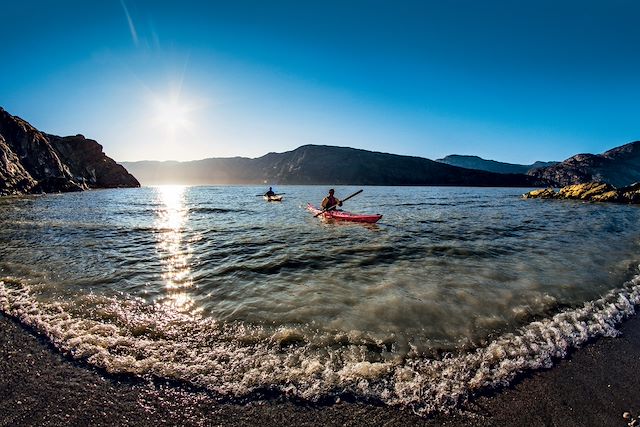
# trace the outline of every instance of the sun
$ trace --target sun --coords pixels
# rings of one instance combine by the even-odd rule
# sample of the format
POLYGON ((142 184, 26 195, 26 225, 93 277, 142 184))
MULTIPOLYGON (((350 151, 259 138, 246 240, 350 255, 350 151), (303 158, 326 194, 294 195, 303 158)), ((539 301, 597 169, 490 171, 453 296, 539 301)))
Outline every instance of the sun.
POLYGON ((172 97, 168 99, 156 99, 154 103, 153 121, 156 126, 161 127, 171 132, 189 129, 192 125, 189 114, 193 110, 188 104, 183 102, 177 97, 172 97))

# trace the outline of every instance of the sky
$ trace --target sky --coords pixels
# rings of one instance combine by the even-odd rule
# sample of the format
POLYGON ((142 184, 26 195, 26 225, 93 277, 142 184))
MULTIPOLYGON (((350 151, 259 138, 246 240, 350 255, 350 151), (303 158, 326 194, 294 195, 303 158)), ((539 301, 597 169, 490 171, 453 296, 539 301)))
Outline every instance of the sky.
POLYGON ((4 2, 0 10, 0 106, 46 132, 61 135, 82 134, 103 144, 106 154, 118 161, 155 160, 185 160, 235 156, 258 157, 267 153, 289 151, 306 144, 336 145, 435 159, 450 154, 470 154, 501 161, 526 164, 539 160, 562 160, 576 153, 598 153, 640 138, 640 2, 634 0, 582 1, 434 1, 332 1, 196 1, 106 0, 97 2, 62 0, 4 2))

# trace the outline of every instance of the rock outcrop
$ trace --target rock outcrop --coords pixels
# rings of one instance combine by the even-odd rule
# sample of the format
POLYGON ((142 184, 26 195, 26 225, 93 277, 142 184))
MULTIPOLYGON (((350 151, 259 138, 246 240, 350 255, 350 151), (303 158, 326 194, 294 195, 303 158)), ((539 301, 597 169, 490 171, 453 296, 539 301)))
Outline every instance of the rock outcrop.
POLYGON ((121 166, 104 154, 100 145, 96 141, 86 139, 80 135, 73 137, 61 137, 44 134, 24 120, 10 114, 0 107, 0 195, 32 193, 81 191, 90 188, 136 187, 141 184, 121 166))
POLYGON ((640 141, 636 141, 610 150, 602 154, 578 154, 566 160, 559 164, 544 168, 531 170, 527 174, 551 182, 557 186, 563 186, 593 182, 606 182, 614 186, 621 187, 640 181, 640 141))
POLYGON ((606 202, 640 204, 640 183, 635 183, 629 186, 620 188, 616 188, 610 184, 598 182, 590 182, 592 183, 570 185, 562 188, 557 192, 550 188, 534 190, 522 195, 526 199, 536 198, 549 199, 569 199, 596 202, 606 202))
POLYGON ((69 170, 74 180, 82 183, 90 188, 108 188, 139 187, 139 183, 126 169, 104 154, 102 146, 94 140, 88 139, 81 135, 62 137, 51 135, 47 135, 50 142, 69 170))

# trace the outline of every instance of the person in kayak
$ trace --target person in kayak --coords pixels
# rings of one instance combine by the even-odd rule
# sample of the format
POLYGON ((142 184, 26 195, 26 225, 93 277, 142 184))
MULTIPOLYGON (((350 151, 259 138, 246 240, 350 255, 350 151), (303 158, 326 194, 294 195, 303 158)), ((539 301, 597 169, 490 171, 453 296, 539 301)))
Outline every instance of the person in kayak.
POLYGON ((325 197, 322 202, 321 205, 323 209, 334 210, 336 209, 336 206, 342 206, 342 201, 341 201, 337 198, 334 195, 334 189, 330 189, 329 192, 328 196, 325 197))
POLYGON ((269 189, 265 194, 265 196, 270 197, 272 197, 276 195, 274 191, 273 193, 272 187, 269 187, 269 189))

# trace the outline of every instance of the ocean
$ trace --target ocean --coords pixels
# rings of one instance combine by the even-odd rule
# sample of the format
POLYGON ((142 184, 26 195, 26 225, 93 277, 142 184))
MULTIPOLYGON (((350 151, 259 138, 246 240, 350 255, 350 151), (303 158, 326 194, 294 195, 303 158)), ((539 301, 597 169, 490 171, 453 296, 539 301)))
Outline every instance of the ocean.
POLYGON ((594 337, 617 335, 617 326, 640 304, 640 210, 639 206, 520 199, 526 189, 438 187, 335 187, 340 198, 363 188, 363 193, 345 203, 344 210, 385 215, 377 224, 342 223, 315 218, 306 210, 307 201, 319 206, 328 186, 281 186, 274 189, 285 194, 284 201, 267 203, 259 196, 267 188, 251 186, 160 186, 0 199, 0 311, 41 332, 63 353, 112 373, 173 380, 207 390, 226 399, 259 399, 267 393, 315 402, 342 396, 403 407, 420 414, 451 410, 476 392, 508 384, 519 373, 548 366, 594 337))

